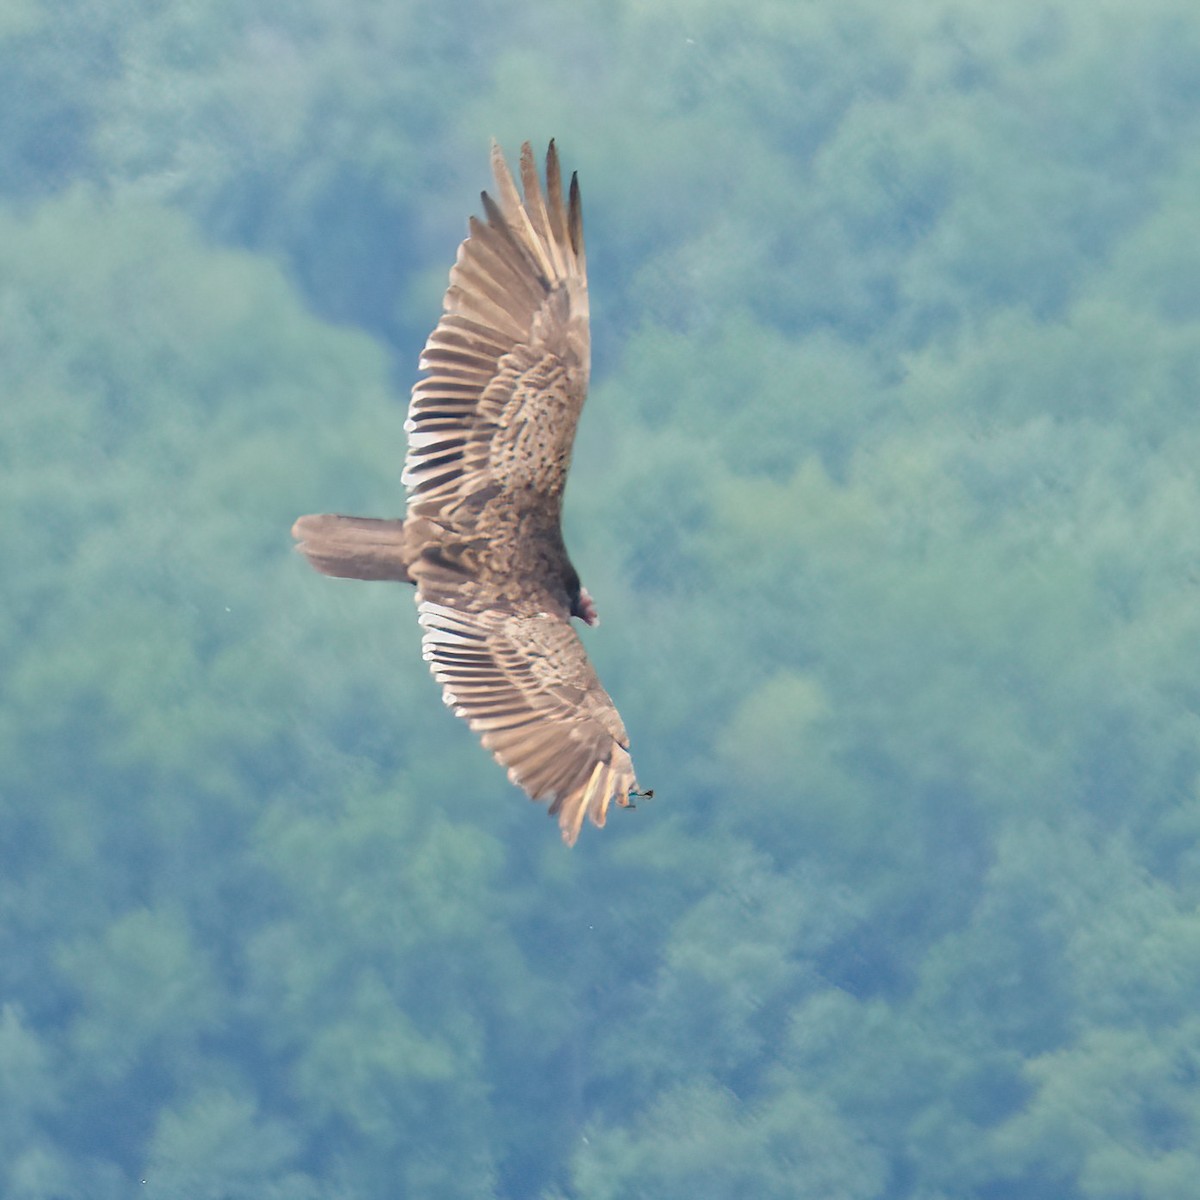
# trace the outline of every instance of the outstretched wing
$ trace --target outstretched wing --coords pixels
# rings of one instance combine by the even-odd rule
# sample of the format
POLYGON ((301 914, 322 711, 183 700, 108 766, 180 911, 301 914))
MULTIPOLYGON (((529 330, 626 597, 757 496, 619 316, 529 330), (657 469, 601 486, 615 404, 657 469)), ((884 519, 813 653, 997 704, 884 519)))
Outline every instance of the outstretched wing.
POLYGON ((624 807, 637 789, 625 728, 610 697, 601 685, 569 620, 540 608, 533 599, 515 604, 490 593, 478 581, 468 581, 433 598, 419 593, 420 622, 424 628, 423 655, 443 689, 445 702, 481 736, 482 743, 508 771, 509 779, 536 800, 549 801, 551 814, 557 815, 564 842, 573 846, 586 814, 596 826, 603 826, 611 799, 624 807))
POLYGON ((442 318, 428 340, 420 364, 430 374, 414 388, 407 424, 409 446, 403 479, 408 491, 410 514, 426 517, 461 535, 475 532, 475 520, 488 501, 504 492, 522 506, 541 505, 558 512, 579 416, 586 394, 590 359, 586 270, 579 188, 573 174, 566 202, 554 141, 547 152, 544 196, 529 143, 520 152, 523 201, 499 149, 493 142, 492 157, 498 199, 482 194, 486 223, 473 217, 451 273, 442 318))

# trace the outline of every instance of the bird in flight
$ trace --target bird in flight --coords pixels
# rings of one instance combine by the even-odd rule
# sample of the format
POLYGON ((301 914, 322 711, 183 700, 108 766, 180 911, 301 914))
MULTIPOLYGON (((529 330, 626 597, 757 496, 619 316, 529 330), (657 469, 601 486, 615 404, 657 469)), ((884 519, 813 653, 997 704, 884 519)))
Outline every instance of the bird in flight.
POLYGON ((580 193, 575 174, 565 197, 555 143, 549 142, 544 193, 529 143, 521 147, 521 195, 498 146, 491 146, 497 196, 482 193, 483 220, 473 216, 450 275, 442 317, 425 345, 406 423, 408 450, 402 478, 408 494, 406 517, 388 520, 327 514, 303 516, 291 531, 313 567, 328 576, 413 583, 423 633, 423 653, 449 707, 469 724, 516 784, 558 818, 564 842, 573 846, 585 817, 603 827, 611 800, 626 808, 639 792, 623 722, 588 659, 570 618, 596 625, 596 610, 567 553, 561 529, 562 499, 578 420, 586 397, 590 362, 589 313, 580 193))

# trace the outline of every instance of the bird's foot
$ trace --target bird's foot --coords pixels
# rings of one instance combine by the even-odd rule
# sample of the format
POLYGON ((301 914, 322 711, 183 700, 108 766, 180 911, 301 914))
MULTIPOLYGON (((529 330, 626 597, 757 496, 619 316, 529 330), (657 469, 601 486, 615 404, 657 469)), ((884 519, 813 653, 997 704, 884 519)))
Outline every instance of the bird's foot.
POLYGON ((634 802, 634 798, 643 799, 652 799, 654 796, 654 789, 648 789, 645 791, 632 791, 620 802, 622 807, 636 810, 637 806, 634 802))

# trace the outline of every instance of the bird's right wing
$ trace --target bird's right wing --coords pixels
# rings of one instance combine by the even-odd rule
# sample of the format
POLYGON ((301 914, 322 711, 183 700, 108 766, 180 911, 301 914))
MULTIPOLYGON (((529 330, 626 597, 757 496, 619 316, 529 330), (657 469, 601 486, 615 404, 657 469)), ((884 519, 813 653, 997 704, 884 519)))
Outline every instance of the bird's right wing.
POLYGON ((460 588, 427 595, 418 581, 419 620, 424 629, 423 655, 443 689, 444 701, 480 735, 483 744, 508 771, 510 780, 535 800, 550 801, 550 813, 558 817, 563 839, 569 846, 575 842, 585 816, 603 827, 610 800, 626 807, 637 786, 624 726, 612 701, 601 684, 569 620, 544 611, 520 611, 490 595, 475 581, 466 581, 460 588))

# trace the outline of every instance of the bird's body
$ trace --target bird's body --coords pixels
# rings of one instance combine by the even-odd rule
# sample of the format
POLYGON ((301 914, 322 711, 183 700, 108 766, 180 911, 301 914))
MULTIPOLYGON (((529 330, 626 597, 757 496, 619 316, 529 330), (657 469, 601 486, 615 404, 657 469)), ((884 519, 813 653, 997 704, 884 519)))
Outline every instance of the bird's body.
POLYGON ((520 155, 523 200, 498 148, 492 147, 498 199, 482 194, 486 222, 473 217, 450 275, 443 316, 427 342, 420 364, 428 374, 414 387, 407 424, 409 444, 403 479, 408 491, 408 512, 402 521, 323 515, 300 518, 292 530, 313 566, 328 575, 415 583, 425 657, 449 704, 533 799, 548 800, 569 845, 574 843, 585 816, 602 826, 611 799, 624 806, 638 792, 624 727, 569 621, 573 616, 595 625, 595 610, 566 551, 561 528, 562 499, 578 419, 586 396, 590 357, 586 269, 579 190, 574 176, 566 200, 553 141, 547 155, 544 195, 528 143, 520 155))

